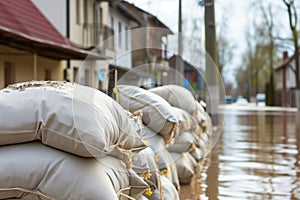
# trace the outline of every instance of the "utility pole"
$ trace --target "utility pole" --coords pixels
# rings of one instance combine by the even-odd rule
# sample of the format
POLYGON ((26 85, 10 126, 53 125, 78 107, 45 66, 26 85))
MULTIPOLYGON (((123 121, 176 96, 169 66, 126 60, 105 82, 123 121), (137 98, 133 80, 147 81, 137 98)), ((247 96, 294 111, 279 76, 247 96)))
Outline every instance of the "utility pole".
POLYGON ((183 1, 179 0, 178 18, 178 54, 176 58, 176 68, 177 72, 176 79, 175 79, 177 84, 182 85, 183 85, 183 81, 181 77, 184 76, 184 69, 182 57, 182 38, 182 2, 183 1))
POLYGON ((219 75, 218 71, 218 67, 216 66, 217 60, 216 34, 215 25, 214 1, 215 0, 203 0, 203 4, 205 8, 205 38, 206 60, 206 82, 208 89, 206 93, 206 99, 208 107, 207 106, 208 111, 211 115, 214 126, 218 124, 218 107, 220 96, 219 86, 218 79, 219 75))

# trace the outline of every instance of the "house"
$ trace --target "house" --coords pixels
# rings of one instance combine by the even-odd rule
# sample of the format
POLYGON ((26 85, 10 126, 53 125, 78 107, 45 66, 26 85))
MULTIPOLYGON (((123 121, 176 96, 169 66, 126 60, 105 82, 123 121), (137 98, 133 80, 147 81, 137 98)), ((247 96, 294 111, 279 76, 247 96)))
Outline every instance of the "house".
POLYGON ((119 76, 131 69, 132 65, 131 55, 130 51, 131 47, 131 36, 130 32, 131 28, 138 27, 140 22, 135 15, 123 6, 119 1, 111 0, 104 1, 98 0, 42 0, 32 0, 45 14, 56 27, 67 37, 74 43, 85 49, 102 56, 102 59, 96 59, 92 56, 88 56, 83 60, 70 60, 68 63, 68 80, 103 90, 107 90, 108 86, 108 76, 111 69, 118 69, 119 76), (56 20, 59 15, 62 20, 56 20))
POLYGON ((0 0, 0 51, 1 55, 0 60, 0 89, 12 83, 33 80, 64 80, 64 71, 66 64, 66 60, 73 59, 77 59, 81 60, 90 55, 93 59, 97 59, 101 57, 100 55, 95 53, 89 54, 89 52, 75 45, 58 31, 35 5, 29 0, 10 1, 0 0))
POLYGON ((150 13, 143 10, 130 3, 125 1, 121 1, 121 4, 125 6, 129 10, 134 13, 141 22, 141 27, 138 29, 134 29, 131 31, 132 63, 134 69, 132 75, 129 79, 139 85, 143 85, 149 87, 156 84, 159 85, 163 84, 164 77, 166 76, 168 70, 167 53, 166 51, 167 47, 167 36, 173 32, 170 29, 156 17, 150 13))
POLYGON ((288 52, 283 52, 283 58, 281 62, 276 66, 275 67, 275 73, 274 77, 275 83, 275 105, 280 106, 296 107, 296 93, 295 91, 296 87, 296 83, 295 74, 293 70, 295 69, 295 55, 291 56, 288 56, 288 52))

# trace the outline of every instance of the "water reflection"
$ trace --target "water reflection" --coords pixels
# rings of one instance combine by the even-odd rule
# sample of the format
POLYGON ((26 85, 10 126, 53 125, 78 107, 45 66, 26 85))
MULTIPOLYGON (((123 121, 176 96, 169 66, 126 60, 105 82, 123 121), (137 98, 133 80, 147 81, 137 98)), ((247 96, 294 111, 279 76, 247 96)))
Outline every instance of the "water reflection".
POLYGON ((227 122, 219 141, 213 150, 207 162, 209 163, 208 168, 204 168, 193 184, 193 188, 186 186, 182 187, 181 199, 275 199, 300 199, 300 134, 300 113, 284 112, 256 112, 232 111, 227 114, 227 122))

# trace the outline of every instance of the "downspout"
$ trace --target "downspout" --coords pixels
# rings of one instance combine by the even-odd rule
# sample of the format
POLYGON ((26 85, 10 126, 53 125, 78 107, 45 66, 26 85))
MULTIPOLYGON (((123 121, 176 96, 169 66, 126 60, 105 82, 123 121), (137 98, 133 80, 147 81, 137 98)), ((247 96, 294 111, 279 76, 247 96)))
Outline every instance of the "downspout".
MULTIPOLYGON (((66 0, 66 36, 69 40, 70 38, 70 0, 66 0)), ((67 59, 67 68, 65 72, 66 76, 65 74, 65 80, 67 81, 72 81, 70 80, 69 80, 67 74, 70 69, 70 59, 67 59)), ((74 79, 73 81, 75 81, 74 79)))

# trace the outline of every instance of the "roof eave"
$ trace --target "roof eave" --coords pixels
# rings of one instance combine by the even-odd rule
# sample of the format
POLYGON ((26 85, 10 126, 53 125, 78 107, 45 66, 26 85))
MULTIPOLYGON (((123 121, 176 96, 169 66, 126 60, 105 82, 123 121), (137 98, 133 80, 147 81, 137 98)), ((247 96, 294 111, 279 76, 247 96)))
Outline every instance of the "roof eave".
POLYGON ((105 59, 106 57, 102 55, 92 52, 77 48, 72 46, 59 44, 57 43, 32 37, 6 28, 4 27, 0 27, 0 42, 5 45, 22 50, 29 51, 45 57, 59 60, 70 59, 78 59, 82 60, 87 58, 92 59, 105 59))

